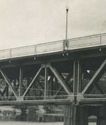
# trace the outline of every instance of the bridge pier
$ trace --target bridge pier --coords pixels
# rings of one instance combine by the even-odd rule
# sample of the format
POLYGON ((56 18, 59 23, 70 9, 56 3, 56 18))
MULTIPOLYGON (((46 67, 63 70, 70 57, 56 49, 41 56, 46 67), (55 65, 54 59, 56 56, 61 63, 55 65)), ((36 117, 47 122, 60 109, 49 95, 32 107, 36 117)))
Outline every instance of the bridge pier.
POLYGON ((65 105, 64 108, 65 106, 64 111, 64 125, 72 125, 72 105, 71 104, 69 105, 65 105))
POLYGON ((106 125, 106 105, 103 105, 100 110, 98 121, 98 124, 96 125, 106 125))
POLYGON ((83 113, 86 113, 82 111, 85 111, 78 106, 73 104, 69 104, 71 105, 65 105, 65 109, 63 110, 65 110, 64 117, 64 125, 88 125, 86 124, 85 124, 87 120, 87 116, 83 113), (84 119, 85 117, 85 121, 84 119))
MULTIPOLYGON (((65 105, 64 121, 64 125, 88 125, 88 107, 77 105, 78 106, 74 105, 70 104, 72 105, 65 105)), ((101 124, 96 124, 99 125, 103 125, 101 124)))
POLYGON ((24 106, 22 109, 21 107, 21 111, 20 120, 22 121, 26 121, 27 119, 27 115, 26 108, 24 106))
POLYGON ((64 118, 64 125, 90 125, 88 124, 89 122, 88 117, 91 116, 95 116, 97 117, 97 121, 96 118, 94 122, 94 119, 92 119, 94 123, 95 121, 96 125, 106 125, 106 105, 105 105, 101 107, 95 106, 97 107, 93 106, 95 107, 91 106, 89 106, 77 105, 77 106, 72 104, 68 105, 65 105, 64 111, 65 109, 64 118))
POLYGON ((79 107, 79 124, 77 125, 88 125, 88 115, 87 108, 85 107, 79 107))

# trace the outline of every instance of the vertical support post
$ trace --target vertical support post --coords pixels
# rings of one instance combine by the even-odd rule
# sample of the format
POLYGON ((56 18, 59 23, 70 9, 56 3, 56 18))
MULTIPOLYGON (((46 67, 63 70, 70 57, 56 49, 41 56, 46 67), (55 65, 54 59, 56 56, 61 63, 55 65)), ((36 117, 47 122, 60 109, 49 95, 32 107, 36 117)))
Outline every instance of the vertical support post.
POLYGON ((47 66, 45 64, 45 80, 44 85, 45 83, 44 88, 44 99, 48 98, 47 97, 47 66))
POLYGON ((81 81, 81 68, 80 61, 79 60, 75 60, 73 64, 73 92, 74 98, 73 102, 69 105, 67 106, 66 104, 65 111, 67 113, 63 114, 65 115, 64 118, 64 125, 79 125, 79 109, 77 97, 80 91, 81 81))
POLYGON ((76 100, 78 94, 81 90, 80 91, 81 87, 81 65, 79 60, 75 60, 73 66, 73 93, 75 97, 75 102, 76 100))
POLYGON ((51 96, 55 95, 54 94, 54 91, 52 90, 53 86, 53 75, 51 75, 51 83, 50 81, 51 85, 51 96))
POLYGON ((6 95, 8 98, 9 94, 9 87, 10 86, 6 85, 6 95))
POLYGON ((78 105, 77 107, 78 101, 77 97, 78 99, 79 97, 78 96, 80 89, 79 90, 81 82, 81 76, 80 78, 81 72, 81 68, 79 60, 75 60, 73 66, 73 92, 74 96, 73 107, 73 118, 72 123, 73 121, 72 125, 77 125, 78 123, 76 122, 78 122, 77 118, 78 120, 77 115, 78 117, 77 113, 77 111, 78 105))
POLYGON ((78 65, 76 60, 75 59, 73 66, 73 88, 74 100, 76 104, 77 93, 78 91, 78 65))
POLYGON ((20 66, 19 73, 19 98, 22 94, 22 80, 23 76, 22 72, 22 68, 20 66))
POLYGON ((82 74, 81 63, 82 62, 78 61, 78 86, 79 90, 78 88, 78 92, 79 94, 82 90, 82 74))

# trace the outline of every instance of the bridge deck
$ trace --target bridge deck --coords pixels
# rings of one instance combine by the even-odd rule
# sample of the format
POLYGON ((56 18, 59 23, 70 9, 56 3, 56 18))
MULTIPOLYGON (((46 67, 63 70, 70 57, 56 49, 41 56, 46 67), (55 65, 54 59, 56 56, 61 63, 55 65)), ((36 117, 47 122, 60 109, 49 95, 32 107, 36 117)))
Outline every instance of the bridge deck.
POLYGON ((23 57, 37 55, 48 54, 61 52, 65 50, 71 51, 75 50, 84 49, 88 49, 94 47, 101 47, 106 46, 106 34, 104 33, 102 34, 100 34, 88 36, 75 38, 67 40, 67 44, 65 44, 65 40, 57 41, 46 43, 35 45, 20 47, 3 50, 0 50, 0 60, 7 59, 15 58, 19 57, 23 57))

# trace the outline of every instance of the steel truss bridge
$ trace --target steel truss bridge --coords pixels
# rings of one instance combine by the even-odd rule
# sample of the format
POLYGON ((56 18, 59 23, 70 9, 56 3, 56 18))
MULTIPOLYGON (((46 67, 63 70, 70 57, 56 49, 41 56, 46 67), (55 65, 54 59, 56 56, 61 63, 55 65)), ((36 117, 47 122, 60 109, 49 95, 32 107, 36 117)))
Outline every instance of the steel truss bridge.
POLYGON ((93 115, 97 117, 97 125, 106 125, 106 34, 105 34, 100 34, 70 39, 68 40, 55 41, 53 42, 35 45, 16 48, 9 49, 0 51, 0 105, 30 105, 49 104, 65 105, 64 122, 65 125, 87 125, 89 116, 93 115))

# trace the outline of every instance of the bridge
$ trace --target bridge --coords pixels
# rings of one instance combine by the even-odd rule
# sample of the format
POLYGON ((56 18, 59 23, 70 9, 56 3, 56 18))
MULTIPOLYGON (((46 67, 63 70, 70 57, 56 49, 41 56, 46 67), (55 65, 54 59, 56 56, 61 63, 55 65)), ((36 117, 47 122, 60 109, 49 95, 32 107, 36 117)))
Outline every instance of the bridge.
POLYGON ((0 105, 33 105, 48 104, 63 105, 65 106, 64 121, 64 125, 88 125, 88 117, 93 115, 97 117, 97 125, 106 125, 106 35, 104 32, 103 34, 99 34, 88 36, 75 38, 64 40, 57 41, 35 45, 21 47, 8 49, 4 50, 0 50, 0 105))

